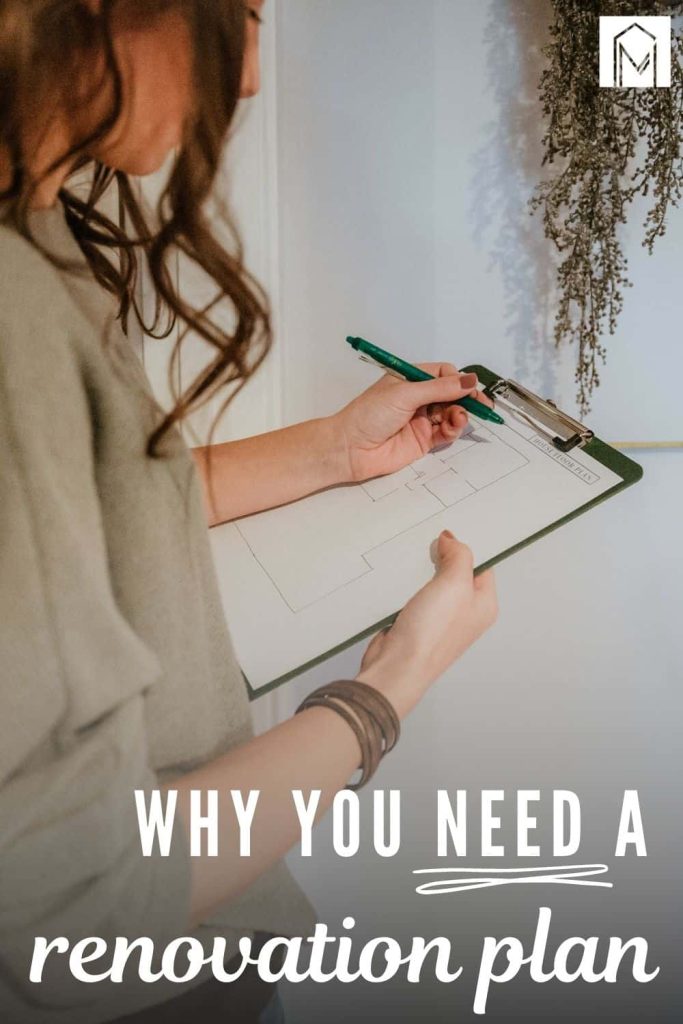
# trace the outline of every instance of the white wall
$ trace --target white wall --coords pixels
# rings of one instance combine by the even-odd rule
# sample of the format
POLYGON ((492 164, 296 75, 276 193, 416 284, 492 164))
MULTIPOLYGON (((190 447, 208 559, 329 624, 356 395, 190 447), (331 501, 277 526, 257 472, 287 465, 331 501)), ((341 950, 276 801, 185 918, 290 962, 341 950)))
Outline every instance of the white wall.
MULTIPOLYGON (((365 379, 364 370, 349 366, 342 340, 346 332, 365 333, 407 353, 464 362, 477 360, 522 380, 571 408, 574 396, 574 351, 557 354, 553 344, 552 250, 543 236, 539 217, 530 218, 526 205, 541 171, 541 127, 537 90, 551 9, 547 0, 421 0, 347 0, 342 5, 331 0, 278 0, 278 87, 285 350, 285 401, 287 418, 323 411, 365 379)), ((679 297, 683 212, 672 210, 668 233, 650 258, 640 246, 641 209, 636 209, 627 233, 633 290, 628 291, 618 336, 608 340, 609 358, 591 420, 610 439, 681 439, 683 426, 677 383, 683 373, 683 347, 677 343, 674 315, 682 309, 679 297), (658 402, 643 401, 657 392, 658 402)))

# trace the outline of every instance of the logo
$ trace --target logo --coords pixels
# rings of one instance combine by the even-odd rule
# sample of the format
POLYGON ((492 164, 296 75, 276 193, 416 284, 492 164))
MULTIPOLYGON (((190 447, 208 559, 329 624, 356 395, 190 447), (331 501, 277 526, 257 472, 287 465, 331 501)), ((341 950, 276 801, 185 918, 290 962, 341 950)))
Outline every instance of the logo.
POLYGON ((671 16, 618 17, 606 16, 600 18, 600 66, 599 83, 602 88, 638 88, 669 87, 671 83, 671 16))

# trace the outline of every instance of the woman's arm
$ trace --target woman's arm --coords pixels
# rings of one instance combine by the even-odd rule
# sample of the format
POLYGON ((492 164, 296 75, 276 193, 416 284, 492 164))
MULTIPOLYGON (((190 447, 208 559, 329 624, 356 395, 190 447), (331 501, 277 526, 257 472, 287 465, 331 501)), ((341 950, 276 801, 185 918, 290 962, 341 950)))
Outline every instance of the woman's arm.
MULTIPOLYGON (((314 706, 255 739, 167 786, 178 791, 178 804, 187 832, 190 827, 190 794, 192 790, 217 790, 222 824, 218 857, 193 858, 190 906, 192 926, 206 919, 218 905, 237 896, 296 843, 301 832, 290 791, 300 788, 307 797, 311 790, 321 790, 317 818, 327 810, 336 792, 345 786, 360 761, 360 750, 355 735, 343 719, 332 710, 314 706), (230 794, 230 790, 258 790, 260 795, 251 833, 251 856, 240 857, 230 794)), ((439 569, 436 576, 409 602, 391 630, 376 637, 366 652, 358 679, 382 691, 403 719, 433 683, 493 622, 497 611, 493 578, 490 572, 474 579, 471 551, 447 533, 439 539, 439 569)))
POLYGON ((304 422, 284 429, 238 441, 193 449, 193 453, 202 484, 209 525, 212 526, 289 502, 318 490, 343 482, 346 474, 343 441, 335 427, 334 417, 304 422))
POLYGON ((316 707, 303 712, 257 738, 166 787, 178 791, 178 808, 188 836, 190 832, 190 792, 194 790, 218 792, 220 828, 217 857, 194 858, 191 866, 190 927, 195 927, 208 918, 219 905, 237 897, 253 882, 286 854, 299 838, 300 830, 291 791, 300 788, 307 799, 311 790, 321 790, 318 818, 327 810, 335 794, 351 778, 360 760, 359 746, 353 732, 340 716, 328 709, 316 707), (239 855, 239 835, 235 822, 231 794, 234 789, 246 795, 251 790, 259 791, 259 799, 251 830, 251 852, 248 858, 239 855))
POLYGON ((407 383, 386 375, 335 415, 243 440, 195 449, 193 454, 202 480, 208 519, 211 526, 286 503, 327 487, 390 473, 402 468, 438 446, 455 440, 467 423, 467 415, 460 405, 439 409, 439 403, 451 403, 472 392, 477 383, 475 375, 461 375, 451 364, 422 364, 436 379, 419 383, 407 383))

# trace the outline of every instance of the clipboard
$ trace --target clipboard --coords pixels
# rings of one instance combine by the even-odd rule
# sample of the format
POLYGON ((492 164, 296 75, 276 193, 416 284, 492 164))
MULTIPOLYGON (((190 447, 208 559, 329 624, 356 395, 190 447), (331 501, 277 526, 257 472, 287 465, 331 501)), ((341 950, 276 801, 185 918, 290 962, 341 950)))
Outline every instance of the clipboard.
MULTIPOLYGON (((384 496, 382 490, 415 466, 367 484, 337 488, 211 531, 218 576, 226 614, 251 700, 261 696, 393 623, 405 601, 430 577, 423 566, 410 570, 405 593, 392 584, 402 569, 387 558, 387 545, 403 543, 402 553, 423 556, 430 529, 437 537, 445 516, 462 514, 468 495, 449 506, 442 487, 468 486, 480 508, 497 509, 508 493, 516 494, 516 504, 533 508, 524 489, 544 474, 572 491, 572 505, 564 513, 542 517, 539 511, 532 529, 518 528, 518 536, 476 561, 475 573, 483 572, 641 480, 642 466, 595 436, 592 430, 523 386, 479 365, 465 367, 462 373, 476 373, 485 393, 493 398, 508 427, 477 426, 471 435, 486 445, 479 448, 463 439, 455 444, 456 453, 444 472, 427 466, 426 473, 437 472, 424 486, 418 477, 384 496), (369 500, 376 501, 371 513, 380 518, 410 510, 411 495, 400 490, 412 488, 416 502, 434 502, 434 493, 447 507, 377 546, 366 560, 370 568, 336 587, 309 604, 295 570, 282 572, 282 559, 296 558, 296 535, 303 555, 301 569, 314 590, 322 582, 316 577, 315 550, 310 539, 327 515, 353 525, 348 509, 366 508, 369 500), (318 640, 322 648, 266 679, 251 676, 247 663, 257 664, 262 657, 277 665, 277 645, 297 647, 296 631, 306 623, 314 636, 299 638, 302 651, 318 640), (503 495, 499 500, 485 479, 475 479, 489 459, 498 458, 497 449, 509 448, 494 484, 503 495), (340 619, 339 608, 348 612, 349 627, 339 626, 334 642, 328 642, 337 623, 328 621, 334 613, 340 619), (384 615, 370 614, 360 623, 365 601, 371 610, 389 604, 384 615), (502 474, 509 460, 525 458, 531 469, 520 466, 502 474), (249 603, 262 614, 257 634, 250 618, 249 603), (527 474, 515 485, 515 473, 523 467, 527 474), (263 631, 270 634, 267 645, 263 645, 263 631), (520 434, 505 438, 514 427, 520 434), (393 606, 391 594, 400 595, 393 606)), ((554 499, 547 507, 561 509, 562 502, 554 499)), ((348 575, 360 572, 354 561, 348 575)), ((471 542, 456 526, 456 534, 471 542)), ((335 525, 334 536, 345 533, 335 525)), ((321 566, 323 578, 330 567, 321 566)))
POLYGON ((484 392, 501 405, 501 413, 506 408, 516 409, 531 420, 538 429, 547 432, 552 444, 560 451, 568 453, 577 448, 582 448, 590 456, 617 475, 622 480, 594 501, 590 501, 513 547, 475 569, 475 574, 490 568, 588 511, 641 480, 644 473, 642 466, 625 455, 619 450, 596 437, 591 429, 560 410, 551 400, 543 399, 514 381, 503 378, 483 366, 473 365, 463 369, 462 373, 476 373, 484 388, 484 392))

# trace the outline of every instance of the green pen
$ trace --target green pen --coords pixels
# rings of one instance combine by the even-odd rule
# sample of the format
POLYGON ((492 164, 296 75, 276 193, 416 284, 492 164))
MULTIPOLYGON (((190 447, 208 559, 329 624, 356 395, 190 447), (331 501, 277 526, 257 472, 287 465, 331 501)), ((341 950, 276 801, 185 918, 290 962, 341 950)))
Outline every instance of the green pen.
MULTIPOLYGON (((347 341, 354 349, 383 367, 396 373, 410 382, 417 382, 435 379, 432 375, 388 352, 361 338, 355 337, 347 337, 347 341)), ((501 425, 505 422, 501 416, 487 405, 470 396, 466 396, 452 403, 464 408, 469 412, 483 420, 501 425)))

